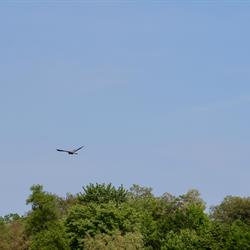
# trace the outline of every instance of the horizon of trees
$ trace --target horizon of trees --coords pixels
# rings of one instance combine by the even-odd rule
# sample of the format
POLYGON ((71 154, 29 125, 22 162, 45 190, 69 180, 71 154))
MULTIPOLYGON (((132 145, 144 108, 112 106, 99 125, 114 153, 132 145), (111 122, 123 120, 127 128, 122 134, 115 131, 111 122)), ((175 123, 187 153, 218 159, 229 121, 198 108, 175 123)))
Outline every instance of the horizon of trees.
POLYGON ((64 198, 46 191, 45 192, 42 185, 33 185, 30 189, 31 193, 25 202, 32 208, 23 216, 14 213, 0 217, 0 250, 69 250, 73 249, 102 250, 125 249, 130 250, 151 249, 171 249, 175 250, 190 249, 234 249, 245 250, 250 249, 250 197, 226 196, 220 204, 212 207, 206 213, 206 206, 198 190, 193 189, 182 195, 175 196, 167 192, 160 196, 155 196, 152 192, 152 188, 139 186, 135 184, 127 190, 122 186, 116 187, 111 184, 96 184, 83 185, 82 191, 74 195, 69 193, 64 198))

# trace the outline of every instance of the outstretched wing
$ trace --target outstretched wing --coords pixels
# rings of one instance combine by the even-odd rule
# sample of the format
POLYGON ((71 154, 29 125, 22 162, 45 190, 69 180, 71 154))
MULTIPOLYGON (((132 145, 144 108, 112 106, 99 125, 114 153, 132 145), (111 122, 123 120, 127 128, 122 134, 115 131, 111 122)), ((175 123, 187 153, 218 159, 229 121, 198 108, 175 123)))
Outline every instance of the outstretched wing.
POLYGON ((68 152, 66 153, 70 152, 66 150, 56 149, 57 151, 62 152, 68 152))
POLYGON ((84 147, 85 146, 82 146, 74 150, 71 151, 74 152, 74 153, 78 151, 84 147))

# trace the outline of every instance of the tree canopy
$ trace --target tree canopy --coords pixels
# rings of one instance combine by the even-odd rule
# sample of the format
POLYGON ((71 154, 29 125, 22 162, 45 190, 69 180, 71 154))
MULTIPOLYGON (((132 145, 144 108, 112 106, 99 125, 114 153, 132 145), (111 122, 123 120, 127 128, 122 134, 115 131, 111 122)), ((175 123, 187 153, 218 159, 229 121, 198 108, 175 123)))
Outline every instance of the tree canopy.
POLYGON ((31 193, 27 199, 27 204, 31 205, 31 210, 22 216, 13 213, 0 217, 0 249, 7 250, 83 250, 113 250, 167 249, 175 250, 190 249, 216 249, 234 249, 245 250, 250 249, 250 197, 227 196, 220 204, 212 207, 207 214, 206 205, 202 199, 198 190, 190 190, 186 193, 179 196, 175 196, 167 192, 160 196, 154 196, 152 188, 135 184, 127 190, 122 186, 116 187, 111 184, 96 184, 83 185, 83 190, 77 194, 68 194, 64 198, 43 190, 43 185, 32 185, 31 193))

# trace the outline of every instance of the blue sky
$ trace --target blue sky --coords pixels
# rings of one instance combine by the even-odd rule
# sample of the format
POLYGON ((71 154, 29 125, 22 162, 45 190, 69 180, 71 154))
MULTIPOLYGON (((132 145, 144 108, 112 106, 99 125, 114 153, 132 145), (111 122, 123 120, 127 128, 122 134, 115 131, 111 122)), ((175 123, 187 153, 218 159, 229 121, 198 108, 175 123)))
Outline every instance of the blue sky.
POLYGON ((12 212, 25 213, 29 208, 24 204, 32 184, 42 184, 46 190, 64 196, 67 192, 76 193, 81 191, 82 186, 92 182, 103 182, 130 187, 133 183, 152 187, 157 196, 167 191, 179 196, 192 188, 198 189, 208 206, 219 203, 226 195, 249 196, 250 184, 249 134, 250 82, 250 7, 244 0, 239 4, 174 4, 167 2, 146 3, 125 1, 91 2, 75 1, 71 4, 54 1, 52 5, 38 0, 32 4, 28 1, 22 2, 0 3, 0 69, 0 137, 1 199, 0 216, 12 212), (55 148, 70 148, 87 145, 76 158, 56 152, 55 148))

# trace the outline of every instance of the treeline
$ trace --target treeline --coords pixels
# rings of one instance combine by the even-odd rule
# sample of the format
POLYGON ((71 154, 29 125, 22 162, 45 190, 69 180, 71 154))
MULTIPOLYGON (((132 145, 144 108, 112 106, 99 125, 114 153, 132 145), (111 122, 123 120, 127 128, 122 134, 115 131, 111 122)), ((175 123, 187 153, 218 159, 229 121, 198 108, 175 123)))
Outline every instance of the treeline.
POLYGON ((27 204, 31 205, 31 210, 23 216, 15 214, 10 214, 0 218, 0 250, 7 250, 78 250, 82 249, 105 250, 166 249, 181 250, 196 249, 229 249, 250 250, 250 197, 244 198, 232 196, 226 196, 221 204, 210 208, 209 213, 205 212, 205 204, 197 190, 191 190, 184 194, 177 197, 165 192, 161 197, 154 197, 151 188, 134 185, 128 190, 121 186, 117 188, 110 184, 91 184, 83 187, 83 191, 75 195, 69 194, 64 198, 45 191, 41 185, 35 185, 31 187, 31 193, 27 200, 27 204))

